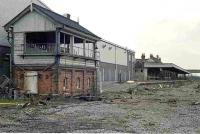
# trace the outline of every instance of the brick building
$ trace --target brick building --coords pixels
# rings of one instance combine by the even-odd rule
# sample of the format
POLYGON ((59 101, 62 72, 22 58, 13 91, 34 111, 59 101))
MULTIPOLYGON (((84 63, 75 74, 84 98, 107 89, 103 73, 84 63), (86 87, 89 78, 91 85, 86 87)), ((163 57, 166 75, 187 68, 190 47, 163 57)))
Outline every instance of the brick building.
POLYGON ((97 78, 98 60, 99 54, 96 49, 96 42, 100 40, 100 38, 85 28, 80 25, 76 22, 70 19, 70 14, 65 17, 54 12, 48 9, 41 6, 34 4, 32 4, 27 7, 19 14, 10 21, 4 26, 9 36, 9 40, 12 46, 11 48, 12 59, 13 77, 19 88, 24 90, 28 90, 33 93, 40 94, 59 94, 70 95, 87 94, 93 88, 97 88, 97 78))

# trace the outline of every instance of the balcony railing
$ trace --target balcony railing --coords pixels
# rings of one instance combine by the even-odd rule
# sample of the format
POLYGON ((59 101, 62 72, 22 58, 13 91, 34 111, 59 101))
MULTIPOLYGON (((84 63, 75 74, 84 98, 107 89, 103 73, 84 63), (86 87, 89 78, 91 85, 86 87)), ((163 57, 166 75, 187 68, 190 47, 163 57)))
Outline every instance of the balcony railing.
POLYGON ((27 43, 25 47, 25 53, 28 54, 53 54, 55 51, 55 43, 35 43, 29 44, 31 43, 27 43))
MULTIPOLYGON (((81 48, 82 47, 73 46, 73 48, 72 55, 77 56, 82 56, 92 58, 94 58, 94 50, 81 48), (85 50, 85 54, 84 56, 84 52, 85 50)), ((68 48, 61 47, 61 54, 66 54, 64 53, 69 54, 70 53, 70 49, 68 48)))
MULTIPOLYGON (((54 43, 31 43, 33 44, 27 43, 25 47, 25 49, 24 53, 27 54, 55 54, 55 48, 56 44, 54 43)), ((70 48, 60 47, 60 50, 61 54, 70 54, 72 55, 77 56, 81 56, 85 57, 94 58, 94 50, 88 49, 84 49, 80 47, 73 46, 73 49, 72 54, 71 53, 70 48), (85 54, 84 56, 84 52, 85 50, 85 54)), ((99 59, 100 57, 100 53, 98 52, 97 52, 95 54, 96 59, 100 60, 99 59)))

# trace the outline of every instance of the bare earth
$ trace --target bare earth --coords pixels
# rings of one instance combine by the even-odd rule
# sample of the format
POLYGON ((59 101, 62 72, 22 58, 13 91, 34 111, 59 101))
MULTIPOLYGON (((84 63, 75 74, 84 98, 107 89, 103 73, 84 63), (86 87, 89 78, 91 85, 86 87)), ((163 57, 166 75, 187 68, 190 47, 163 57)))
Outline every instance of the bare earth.
POLYGON ((198 88, 198 81, 177 87, 171 87, 153 88, 148 90, 140 89, 131 100, 131 95, 122 89, 116 89, 117 92, 105 91, 102 95, 106 98, 102 101, 89 102, 71 99, 63 99, 48 102, 47 106, 33 106, 25 108, 21 108, 20 106, 0 106, 0 132, 108 132, 112 133, 117 132, 144 133, 200 133, 200 88, 198 88))

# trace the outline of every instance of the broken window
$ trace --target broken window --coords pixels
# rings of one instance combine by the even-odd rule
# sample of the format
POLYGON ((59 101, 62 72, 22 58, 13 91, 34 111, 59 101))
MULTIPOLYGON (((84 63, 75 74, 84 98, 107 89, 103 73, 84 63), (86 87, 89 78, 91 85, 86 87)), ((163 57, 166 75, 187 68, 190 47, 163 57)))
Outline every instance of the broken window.
POLYGON ((61 53, 69 53, 70 51, 70 35, 64 33, 60 33, 60 45, 61 53))
POLYGON ((26 33, 26 43, 25 47, 26 53, 54 53, 55 43, 55 32, 34 32, 30 33, 26 33))
POLYGON ((83 50, 84 40, 80 38, 76 37, 74 37, 74 41, 73 50, 73 54, 76 55, 85 56, 83 54, 83 50))

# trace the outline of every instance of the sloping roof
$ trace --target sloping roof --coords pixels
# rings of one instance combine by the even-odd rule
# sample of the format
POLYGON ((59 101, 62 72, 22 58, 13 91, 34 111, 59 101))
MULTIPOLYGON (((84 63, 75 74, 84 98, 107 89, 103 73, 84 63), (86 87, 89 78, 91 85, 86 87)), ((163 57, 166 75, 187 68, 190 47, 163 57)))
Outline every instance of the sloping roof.
POLYGON ((135 51, 122 46, 116 44, 107 40, 103 39, 101 39, 101 41, 109 44, 113 46, 115 46, 122 49, 129 51, 133 53, 135 53, 135 51))
POLYGON ((76 31, 83 33, 87 35, 89 35, 95 38, 102 39, 85 28, 83 26, 79 25, 79 23, 72 20, 68 18, 56 13, 52 11, 42 7, 33 3, 33 4, 30 5, 26 8, 14 18, 10 21, 4 26, 7 29, 8 28, 21 18, 26 14, 32 10, 34 10, 39 13, 48 17, 53 21, 56 23, 63 25, 76 31))
POLYGON ((79 23, 72 20, 68 18, 56 13, 52 11, 47 9, 35 4, 33 4, 33 8, 34 7, 45 14, 46 15, 48 16, 55 21, 62 24, 66 26, 77 30, 86 34, 88 34, 95 37, 99 38, 99 37, 91 32, 85 28, 83 26, 79 25, 79 23))
POLYGON ((147 68, 174 68, 184 73, 189 74, 190 74, 190 72, 172 63, 158 63, 146 62, 145 64, 144 62, 144 67, 147 68))

